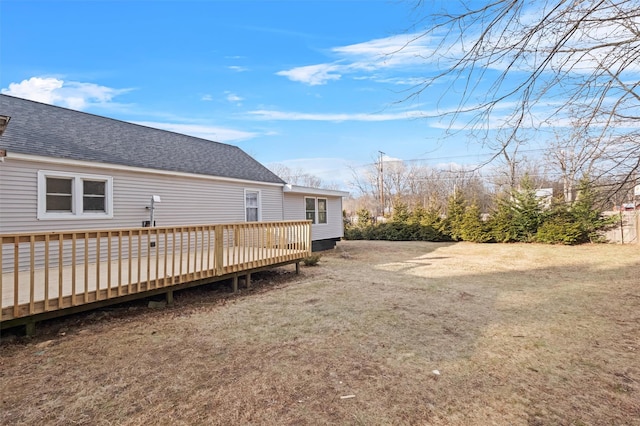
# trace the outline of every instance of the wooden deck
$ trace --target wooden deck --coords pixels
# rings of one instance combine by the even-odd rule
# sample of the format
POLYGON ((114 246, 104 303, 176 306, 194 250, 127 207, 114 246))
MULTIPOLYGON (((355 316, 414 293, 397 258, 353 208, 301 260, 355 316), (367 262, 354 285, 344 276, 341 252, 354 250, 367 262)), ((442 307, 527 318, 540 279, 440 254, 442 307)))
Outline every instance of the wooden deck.
POLYGON ((0 291, 2 295, 1 321, 5 323, 49 313, 57 315, 73 308, 105 301, 112 303, 183 287, 191 283, 210 282, 275 265, 298 262, 310 254, 311 246, 310 222, 305 221, 202 225, 197 226, 76 231, 30 234, 0 235, 0 291))

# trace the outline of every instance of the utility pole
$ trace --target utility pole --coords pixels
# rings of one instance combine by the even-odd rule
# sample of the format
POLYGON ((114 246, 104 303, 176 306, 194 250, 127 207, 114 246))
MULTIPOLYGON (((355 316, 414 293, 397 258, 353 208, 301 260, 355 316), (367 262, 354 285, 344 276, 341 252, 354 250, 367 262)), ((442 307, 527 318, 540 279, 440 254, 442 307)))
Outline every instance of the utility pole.
POLYGON ((379 150, 379 179, 378 177, 380 203, 381 209, 381 214, 384 218, 385 205, 384 192, 383 161, 383 156, 385 153, 379 150))

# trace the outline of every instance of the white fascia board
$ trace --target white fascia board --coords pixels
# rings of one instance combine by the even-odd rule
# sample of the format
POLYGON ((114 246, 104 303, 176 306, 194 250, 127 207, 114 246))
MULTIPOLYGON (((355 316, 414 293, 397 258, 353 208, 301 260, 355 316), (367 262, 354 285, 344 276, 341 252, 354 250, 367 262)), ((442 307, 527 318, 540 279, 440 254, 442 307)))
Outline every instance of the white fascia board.
POLYGON ((87 167, 99 169, 118 170, 123 171, 180 177, 201 179, 249 184, 258 184, 272 186, 283 187, 284 184, 259 181, 255 181, 200 174, 171 171, 138 167, 127 166, 114 164, 77 160, 61 159, 57 158, 25 154, 7 152, 6 158, 11 159, 36 162, 51 164, 58 164, 70 166, 87 167))
POLYGON ((296 185, 286 184, 284 187, 284 192, 289 193, 301 194, 319 196, 349 197, 349 192, 345 191, 333 190, 300 186, 296 185))

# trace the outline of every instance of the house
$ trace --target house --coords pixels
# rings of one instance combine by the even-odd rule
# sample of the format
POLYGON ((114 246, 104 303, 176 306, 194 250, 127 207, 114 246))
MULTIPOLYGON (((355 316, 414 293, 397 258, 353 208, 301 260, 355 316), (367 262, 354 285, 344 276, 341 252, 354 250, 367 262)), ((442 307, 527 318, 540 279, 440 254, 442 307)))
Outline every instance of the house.
POLYGON ((0 234, 42 231, 127 228, 153 225, 160 226, 249 222, 263 222, 307 219, 312 221, 312 242, 314 249, 332 248, 343 235, 342 216, 342 197, 348 194, 341 191, 322 190, 289 185, 238 147, 0 94, 0 116, 4 131, 0 139, 0 234))
POLYGON ((284 220, 298 220, 302 219, 312 220, 312 251, 321 251, 334 248, 336 243, 343 237, 344 225, 342 213, 342 197, 348 196, 347 192, 331 190, 327 190, 287 184, 284 188, 284 220))

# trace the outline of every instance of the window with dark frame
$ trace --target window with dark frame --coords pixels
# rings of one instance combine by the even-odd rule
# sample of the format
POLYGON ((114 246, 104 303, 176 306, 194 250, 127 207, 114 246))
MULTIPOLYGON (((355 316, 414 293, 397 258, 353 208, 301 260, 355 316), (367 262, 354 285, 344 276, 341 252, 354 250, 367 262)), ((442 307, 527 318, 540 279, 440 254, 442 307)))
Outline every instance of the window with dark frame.
POLYGON ((72 189, 73 185, 73 178, 62 178, 46 177, 46 212, 73 212, 73 193, 72 189))
POLYGON ((327 199, 318 198, 317 200, 318 212, 318 223, 321 224, 327 224, 327 199))
POLYGON ((306 220, 311 220, 314 225, 316 222, 316 202, 315 198, 305 198, 306 220))
POLYGON ((83 180, 83 211, 106 212, 106 207, 105 203, 106 199, 106 181, 83 180))

